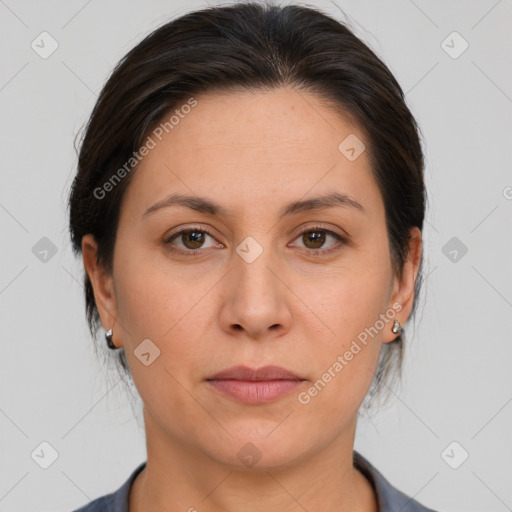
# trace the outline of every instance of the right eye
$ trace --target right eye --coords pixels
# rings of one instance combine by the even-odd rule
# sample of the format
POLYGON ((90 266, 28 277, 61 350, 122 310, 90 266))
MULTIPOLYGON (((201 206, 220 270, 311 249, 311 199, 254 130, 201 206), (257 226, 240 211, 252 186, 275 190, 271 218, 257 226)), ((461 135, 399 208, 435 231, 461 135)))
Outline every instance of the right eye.
MULTIPOLYGON (((203 247, 206 237, 209 237, 213 239, 213 236, 206 230, 193 227, 174 233, 164 241, 165 245, 168 246, 171 251, 192 256, 198 253, 203 247), (181 241, 182 246, 176 245, 175 240, 181 241)), ((216 246, 214 244, 208 247, 216 246)))

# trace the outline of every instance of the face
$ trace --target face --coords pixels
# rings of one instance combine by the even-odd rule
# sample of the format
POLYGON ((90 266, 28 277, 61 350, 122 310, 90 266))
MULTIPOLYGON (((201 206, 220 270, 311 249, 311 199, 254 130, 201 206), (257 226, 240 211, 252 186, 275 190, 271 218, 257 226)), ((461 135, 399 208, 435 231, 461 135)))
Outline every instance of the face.
MULTIPOLYGON (((122 200, 112 275, 104 274, 94 263, 95 240, 84 236, 84 262, 92 281, 104 328, 113 327, 115 345, 124 346, 133 378, 144 404, 146 427, 167 446, 185 446, 218 462, 241 466, 240 448, 262 454, 260 465, 282 464, 319 452, 337 440, 351 438, 359 407, 371 384, 382 345, 396 338, 391 329, 395 318, 403 325, 410 313, 420 253, 420 238, 413 232, 411 256, 402 276, 393 275, 382 198, 371 172, 366 150, 354 159, 365 140, 364 134, 353 122, 330 109, 316 96, 287 87, 270 91, 196 95, 197 104, 158 140, 136 170, 122 200), (299 377, 278 396, 268 396, 260 385, 206 380, 223 370, 240 365, 255 369, 269 365, 282 367, 299 377), (224 393, 224 389, 259 393, 259 403, 224 393), (171 195, 190 196, 196 200, 187 204, 164 204, 171 195), (321 208, 310 199, 332 196, 321 208), (203 208, 199 198, 219 207, 203 208)), ((267 393, 280 383, 266 386, 267 393)))

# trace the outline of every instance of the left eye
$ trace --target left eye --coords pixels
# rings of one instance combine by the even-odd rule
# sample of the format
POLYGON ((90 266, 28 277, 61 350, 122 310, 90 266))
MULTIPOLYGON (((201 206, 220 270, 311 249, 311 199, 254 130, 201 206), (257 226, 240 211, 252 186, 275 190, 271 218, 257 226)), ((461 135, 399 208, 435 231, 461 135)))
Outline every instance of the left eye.
POLYGON ((341 244, 347 243, 343 237, 332 231, 321 228, 314 228, 302 232, 298 238, 304 242, 306 246, 305 248, 311 253, 320 254, 326 253, 336 249, 341 244), (335 241, 328 249, 319 249, 324 245, 326 240, 329 237, 333 238, 335 241))

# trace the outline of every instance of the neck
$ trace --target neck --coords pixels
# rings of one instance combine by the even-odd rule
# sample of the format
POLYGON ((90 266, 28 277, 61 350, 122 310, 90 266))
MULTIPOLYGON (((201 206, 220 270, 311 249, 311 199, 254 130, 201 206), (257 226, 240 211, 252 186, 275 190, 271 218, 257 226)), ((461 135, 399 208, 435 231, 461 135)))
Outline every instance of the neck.
POLYGON ((131 486, 129 512, 156 510, 163 512, 187 511, 214 512, 223 511, 266 512, 270 511, 291 512, 307 510, 323 510, 335 512, 378 512, 377 501, 371 484, 353 465, 353 446, 355 431, 355 423, 332 443, 313 455, 301 456, 290 465, 270 466, 259 463, 251 468, 243 468, 226 465, 193 446, 186 446, 181 439, 171 439, 161 431, 154 419, 144 409, 147 445, 147 464, 131 486))

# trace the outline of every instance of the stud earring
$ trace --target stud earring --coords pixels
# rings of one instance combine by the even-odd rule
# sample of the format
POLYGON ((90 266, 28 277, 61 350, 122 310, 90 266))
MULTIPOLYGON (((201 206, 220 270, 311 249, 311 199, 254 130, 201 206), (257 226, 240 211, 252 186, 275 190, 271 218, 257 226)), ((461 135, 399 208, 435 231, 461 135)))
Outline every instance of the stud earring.
POLYGON ((112 340, 113 336, 113 332, 112 329, 109 329, 109 330, 105 332, 105 337, 107 344, 108 348, 114 350, 118 348, 113 342, 112 340))
POLYGON ((399 321, 395 319, 394 322, 392 330, 392 332, 396 334, 400 334, 402 330, 402 329, 401 325, 399 321))

